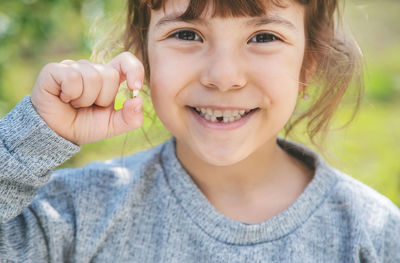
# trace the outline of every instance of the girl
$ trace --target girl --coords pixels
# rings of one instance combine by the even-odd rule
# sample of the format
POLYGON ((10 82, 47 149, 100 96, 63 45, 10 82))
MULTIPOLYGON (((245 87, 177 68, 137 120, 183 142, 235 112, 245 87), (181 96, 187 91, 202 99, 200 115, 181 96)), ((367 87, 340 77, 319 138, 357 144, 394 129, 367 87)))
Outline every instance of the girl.
POLYGON ((398 208, 387 199, 366 186, 329 166, 314 151, 276 136, 285 126, 289 131, 297 121, 291 119, 300 94, 307 99, 307 84, 314 79, 322 91, 319 97, 307 112, 297 119, 310 118, 309 131, 311 138, 326 128, 356 69, 356 49, 335 27, 334 16, 338 4, 336 0, 253 0, 249 1, 157 0, 129 0, 125 48, 135 53, 124 52, 105 65, 82 60, 47 64, 39 75, 31 96, 25 97, 0 123, 0 219, 0 258, 6 261, 29 262, 320 262, 400 262, 400 213, 398 208), (51 170, 79 151, 80 146, 140 127, 143 121, 140 96, 127 100, 120 111, 114 111, 113 103, 119 85, 124 79, 131 90, 141 89, 142 83, 147 81, 156 113, 173 137, 165 143, 125 158, 126 166, 122 167, 118 160, 91 163, 80 169, 51 170))

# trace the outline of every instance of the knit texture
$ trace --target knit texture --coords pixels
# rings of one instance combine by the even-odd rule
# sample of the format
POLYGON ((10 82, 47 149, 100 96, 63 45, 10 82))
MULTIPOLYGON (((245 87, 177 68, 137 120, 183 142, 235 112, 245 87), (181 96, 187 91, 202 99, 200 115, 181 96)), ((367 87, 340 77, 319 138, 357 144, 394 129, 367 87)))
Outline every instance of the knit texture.
POLYGON ((52 170, 79 151, 79 147, 60 137, 49 128, 36 112, 27 95, 0 123, 0 262, 186 262, 400 262, 400 211, 392 202, 367 186, 331 167, 314 152, 303 146, 280 139, 277 143, 290 154, 315 169, 314 177, 302 194, 291 206, 278 215, 262 223, 248 224, 229 219, 216 210, 199 189, 182 166, 176 156, 176 141, 174 137, 164 143, 132 155, 103 162, 93 162, 81 168, 52 170))

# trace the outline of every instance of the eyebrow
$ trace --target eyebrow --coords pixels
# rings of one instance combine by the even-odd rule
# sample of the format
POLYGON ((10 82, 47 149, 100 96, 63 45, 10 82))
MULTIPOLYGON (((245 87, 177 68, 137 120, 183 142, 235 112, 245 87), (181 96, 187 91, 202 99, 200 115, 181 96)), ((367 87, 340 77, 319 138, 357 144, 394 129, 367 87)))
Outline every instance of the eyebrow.
POLYGON ((199 18, 195 19, 185 19, 180 16, 183 14, 173 13, 161 18, 157 23, 156 22, 155 28, 158 28, 169 23, 183 22, 192 23, 192 24, 195 23, 204 25, 208 25, 208 22, 205 20, 199 18))
POLYGON ((292 30, 297 31, 297 29, 295 25, 291 22, 277 15, 274 14, 263 17, 259 17, 253 18, 246 22, 246 25, 249 26, 260 26, 270 24, 276 24, 284 26, 292 30))
MULTIPOLYGON (((246 22, 246 26, 261 26, 269 24, 275 24, 282 25, 294 31, 298 30, 297 29, 295 25, 291 22, 275 14, 271 14, 263 17, 257 17, 253 18, 246 22)), ((194 23, 204 25, 209 25, 208 21, 200 18, 192 19, 183 19, 180 14, 176 13, 172 13, 162 18, 156 23, 155 28, 158 28, 170 23, 183 22, 194 24, 194 23)))

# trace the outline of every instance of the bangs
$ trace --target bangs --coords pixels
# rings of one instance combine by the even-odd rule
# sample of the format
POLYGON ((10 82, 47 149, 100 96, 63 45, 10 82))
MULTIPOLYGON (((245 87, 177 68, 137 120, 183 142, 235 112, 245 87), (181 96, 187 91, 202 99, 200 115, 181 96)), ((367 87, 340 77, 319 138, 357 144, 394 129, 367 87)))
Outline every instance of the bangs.
MULTIPOLYGON (((221 18, 232 17, 257 16, 265 15, 268 5, 272 3, 278 6, 284 6, 281 0, 189 0, 189 4, 187 8, 184 13, 179 17, 185 20, 193 20, 199 18, 206 9, 207 11, 210 4, 212 8, 211 17, 223 17, 221 18)), ((157 10, 161 8, 165 8, 165 5, 168 0, 151 0, 149 4, 150 8, 154 10, 157 10)))

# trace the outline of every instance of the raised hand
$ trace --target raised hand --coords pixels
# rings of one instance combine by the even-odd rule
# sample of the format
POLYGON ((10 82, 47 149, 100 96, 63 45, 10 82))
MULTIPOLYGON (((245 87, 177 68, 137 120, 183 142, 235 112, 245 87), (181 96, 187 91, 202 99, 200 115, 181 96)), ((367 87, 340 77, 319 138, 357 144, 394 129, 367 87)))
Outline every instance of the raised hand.
POLYGON ((31 100, 36 110, 51 129, 64 138, 78 145, 86 144, 121 134, 140 127, 143 123, 142 98, 138 97, 125 101, 123 108, 117 111, 114 108, 114 101, 121 82, 125 80, 129 89, 140 89, 144 79, 144 66, 131 52, 125 52, 118 55, 107 64, 99 64, 84 60, 75 61, 65 60, 60 63, 51 63, 46 65, 39 74, 32 92, 31 100))

